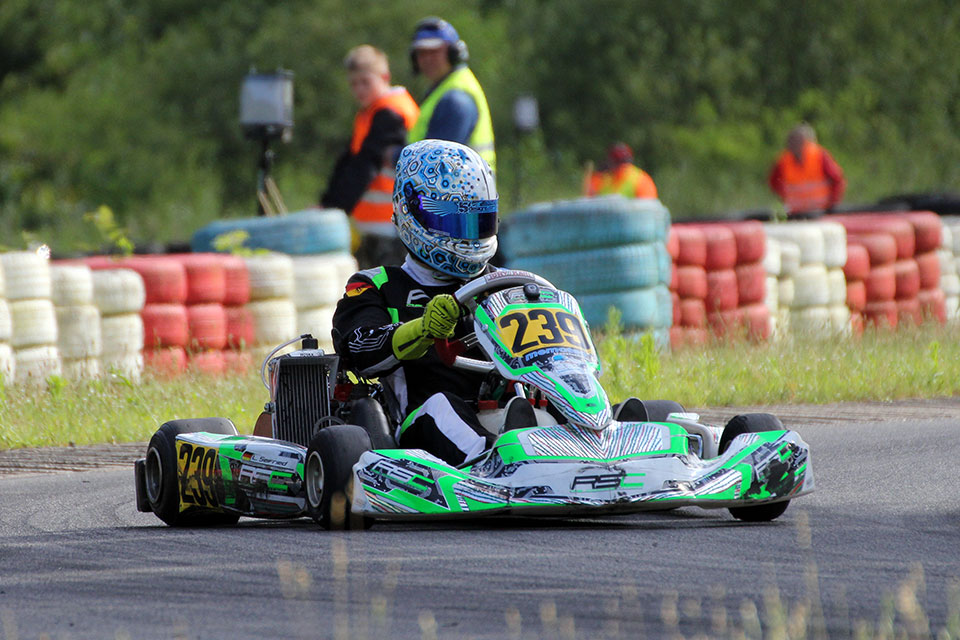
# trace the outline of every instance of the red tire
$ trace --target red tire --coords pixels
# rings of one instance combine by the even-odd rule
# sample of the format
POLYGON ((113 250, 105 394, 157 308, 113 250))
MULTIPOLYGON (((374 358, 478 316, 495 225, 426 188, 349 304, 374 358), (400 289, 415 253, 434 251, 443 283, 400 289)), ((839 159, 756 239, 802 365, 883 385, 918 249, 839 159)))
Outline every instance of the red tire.
POLYGON ((195 254, 177 254, 170 256, 178 261, 184 266, 187 276, 187 305, 216 303, 222 304, 225 298, 226 279, 221 254, 203 253, 195 254))
POLYGON ((936 289, 940 287, 940 279, 941 275, 940 260, 936 250, 916 254, 914 258, 918 267, 919 288, 926 290, 936 289))
POLYGON ((676 350, 706 345, 709 341, 709 332, 705 329, 701 328, 681 327, 672 327, 670 330, 671 344, 672 348, 676 350))
POLYGON ((183 304, 151 303, 145 305, 141 312, 144 329, 144 350, 151 350, 159 348, 172 347, 183 348, 189 343, 189 328, 186 308, 183 304))
POLYGON ((671 227, 667 238, 666 247, 672 261, 676 263, 679 253, 680 242, 674 227, 671 227))
POLYGON ((723 311, 735 309, 739 302, 736 272, 732 268, 728 269, 707 272, 707 295, 705 299, 707 312, 723 311))
POLYGON ((189 346, 193 350, 222 350, 227 344, 226 314, 222 305, 218 304, 200 304, 187 306, 187 315, 190 334, 189 346))
POLYGON ((767 306, 762 303, 757 304, 752 304, 740 307, 744 313, 744 321, 747 331, 747 336, 752 340, 760 340, 764 341, 769 339, 771 334, 770 312, 767 306))
POLYGON ((687 328, 706 328, 706 307, 703 299, 693 298, 680 299, 680 325, 687 328))
POLYGON ((246 351, 238 351, 228 350, 222 352, 226 371, 228 374, 244 375, 255 369, 252 354, 246 351))
POLYGON ((742 306, 764 302, 766 294, 766 273, 762 262, 754 262, 747 264, 742 264, 736 267, 735 272, 737 277, 738 297, 738 305, 742 306))
POLYGON ((253 316, 250 311, 244 306, 226 306, 224 309, 226 320, 226 337, 227 347, 234 349, 242 349, 253 345, 255 336, 255 328, 253 316))
POLYGON ((707 257, 707 245, 706 238, 702 230, 695 226, 685 225, 673 225, 672 230, 676 235, 678 242, 678 255, 676 261, 678 265, 690 265, 703 267, 706 263, 707 257))
POLYGON ((681 324, 681 313, 680 298, 676 292, 671 292, 672 304, 672 326, 676 326, 681 324))
POLYGON ((250 279, 246 263, 240 256, 225 255, 222 257, 225 279, 225 292, 223 302, 224 306, 233 306, 244 305, 250 301, 250 279))
POLYGON ((715 335, 719 337, 730 338, 739 338, 745 336, 745 313, 743 308, 735 308, 726 310, 712 312, 707 315, 708 324, 715 335))
POLYGON ((224 357, 224 352, 219 350, 209 350, 192 353, 189 357, 188 366, 190 369, 203 374, 217 376, 222 375, 226 373, 226 365, 224 357))
POLYGON ((892 236, 886 233, 878 232, 880 233, 848 234, 848 251, 850 245, 860 245, 864 247, 868 253, 870 266, 875 266, 888 264, 892 264, 897 258, 897 249, 896 242, 892 236))
POLYGON ((740 265, 762 261, 765 254, 766 242, 766 234, 762 224, 758 221, 745 221, 722 223, 734 233, 736 248, 736 264, 740 265))
POLYGON ((918 301, 920 305, 922 319, 926 321, 933 320, 941 324, 945 324, 947 319, 946 302, 946 298, 944 293, 940 288, 935 289, 921 290, 918 296, 918 301))
POLYGON ((896 278, 893 264, 889 265, 881 265, 872 268, 867 278, 863 281, 865 285, 868 304, 872 302, 891 301, 895 299, 896 291, 896 278))
POLYGON ((916 297, 909 299, 897 300, 898 318, 898 326, 918 326, 922 321, 923 317, 921 311, 921 306, 918 299, 916 297))
POLYGON ((895 329, 898 323, 898 306, 896 301, 892 300, 876 301, 868 302, 863 312, 864 322, 878 328, 895 329))
POLYGON ((897 215, 859 214, 858 215, 830 217, 832 221, 840 222, 847 230, 849 234, 874 233, 879 231, 889 233, 895 241, 897 249, 896 259, 905 259, 913 257, 916 249, 916 243, 914 227, 908 220, 897 215))
POLYGON ((677 267, 677 292, 682 299, 689 298, 706 299, 708 292, 708 287, 707 274, 703 267, 692 265, 685 265, 677 267))
POLYGON ((848 308, 853 312, 862 312, 866 306, 867 300, 867 296, 865 283, 861 280, 847 282, 847 292, 846 303, 848 308))
POLYGON ((144 350, 143 354, 145 367, 149 368, 157 375, 161 377, 171 377, 179 375, 186 371, 187 365, 187 356, 185 350, 181 347, 164 347, 166 348, 144 350))
POLYGON ((863 280, 868 276, 871 264, 869 254, 866 247, 860 244, 848 243, 847 250, 847 260, 843 268, 846 281, 856 281, 863 280))
POLYGON ((858 337, 862 335, 865 327, 865 323, 863 314, 859 312, 851 312, 850 323, 851 330, 853 335, 858 337))
POLYGON ((920 283, 921 282, 919 269, 916 261, 912 259, 900 260, 894 263, 893 267, 895 275, 895 298, 898 300, 905 300, 914 299, 921 288, 920 283))
POLYGON ((671 265, 671 274, 669 286, 669 291, 676 292, 678 289, 678 267, 674 261, 671 265))
POLYGON ((704 266, 708 272, 713 271, 731 269, 737 265, 737 250, 735 237, 732 231, 724 226, 707 224, 700 227, 706 238, 706 258, 704 266))
POLYGON ((934 251, 942 246, 942 225, 940 217, 935 213, 927 211, 916 211, 903 214, 907 221, 913 225, 915 236, 915 248, 916 254, 934 251))

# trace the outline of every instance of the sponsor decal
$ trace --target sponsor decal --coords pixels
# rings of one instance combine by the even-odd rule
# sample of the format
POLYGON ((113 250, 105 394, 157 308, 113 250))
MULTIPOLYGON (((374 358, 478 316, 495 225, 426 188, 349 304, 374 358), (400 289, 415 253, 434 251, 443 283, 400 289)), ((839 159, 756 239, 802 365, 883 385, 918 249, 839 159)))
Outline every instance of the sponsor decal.
POLYGON ((409 292, 406 302, 406 306, 411 307, 423 307, 430 300, 430 296, 420 289, 414 289, 409 292))
POLYGON ((347 283, 345 290, 345 295, 348 297, 354 297, 359 295, 368 290, 373 288, 373 285, 363 282, 355 282, 353 283, 347 283))
POLYGON ((592 474, 576 476, 571 484, 570 490, 585 490, 614 489, 619 487, 621 483, 623 475, 622 473, 611 473, 609 474, 592 474))
POLYGON ((177 441, 178 475, 180 482, 180 510, 183 511, 192 507, 220 510, 221 477, 217 449, 182 441, 177 441))
POLYGON ((522 356, 531 351, 551 347, 562 347, 584 351, 589 351, 589 340, 582 324, 577 316, 563 310, 536 307, 512 311, 498 317, 496 321, 505 345, 509 348, 514 356, 522 356))

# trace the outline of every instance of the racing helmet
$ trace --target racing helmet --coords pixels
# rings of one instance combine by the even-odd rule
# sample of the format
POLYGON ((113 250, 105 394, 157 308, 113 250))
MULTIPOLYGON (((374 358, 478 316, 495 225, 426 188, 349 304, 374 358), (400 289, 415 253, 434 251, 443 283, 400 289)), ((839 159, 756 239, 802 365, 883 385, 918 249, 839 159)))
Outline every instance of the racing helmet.
POLYGON ((497 251, 498 197, 492 171, 476 151, 464 145, 450 141, 427 139, 409 145, 402 149, 397 165, 393 197, 393 220, 401 241, 413 257, 439 272, 461 279, 469 279, 479 274, 497 251))

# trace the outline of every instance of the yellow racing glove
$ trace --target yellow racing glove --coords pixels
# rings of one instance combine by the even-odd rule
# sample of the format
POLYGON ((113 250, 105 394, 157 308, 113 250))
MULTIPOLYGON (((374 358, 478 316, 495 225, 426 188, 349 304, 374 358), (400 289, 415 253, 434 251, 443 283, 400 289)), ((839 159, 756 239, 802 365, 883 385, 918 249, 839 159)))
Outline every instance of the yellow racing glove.
POLYGON ((411 360, 420 358, 424 355, 436 339, 444 339, 452 336, 460 315, 460 307, 455 298, 449 294, 442 294, 432 298, 425 306, 423 316, 405 323, 396 329, 392 339, 393 354, 400 360, 411 360))

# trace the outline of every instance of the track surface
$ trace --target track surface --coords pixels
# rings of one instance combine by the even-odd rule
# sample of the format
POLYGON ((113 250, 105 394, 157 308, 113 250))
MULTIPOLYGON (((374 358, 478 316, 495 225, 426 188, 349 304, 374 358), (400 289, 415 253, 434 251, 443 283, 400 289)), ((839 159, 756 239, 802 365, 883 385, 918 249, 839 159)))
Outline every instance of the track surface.
MULTIPOLYGON (((786 425, 798 429, 811 446, 818 491, 796 501, 774 524, 752 525, 735 522, 726 511, 681 509, 671 513, 585 520, 509 520, 447 524, 381 524, 366 532, 326 533, 305 520, 283 523, 247 520, 229 529, 181 530, 165 527, 153 515, 135 512, 132 468, 0 476, 0 637, 4 640, 45 637, 96 638, 620 638, 739 634, 771 636, 780 613, 790 625, 806 625, 809 637, 849 637, 858 623, 875 629, 888 602, 895 629, 939 633, 958 612, 960 562, 960 414, 953 403, 939 417, 922 419, 919 403, 914 412, 867 423, 845 415, 842 408, 809 408, 786 416, 786 425)), ((719 422, 734 411, 703 413, 719 422)))

